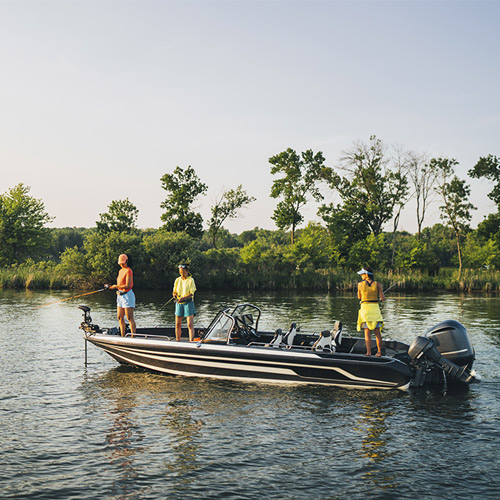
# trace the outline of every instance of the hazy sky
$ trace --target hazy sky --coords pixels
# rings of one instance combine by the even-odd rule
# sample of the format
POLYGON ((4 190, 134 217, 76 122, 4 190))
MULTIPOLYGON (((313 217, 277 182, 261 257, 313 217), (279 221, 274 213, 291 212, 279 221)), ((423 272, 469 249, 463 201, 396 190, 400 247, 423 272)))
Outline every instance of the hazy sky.
MULTIPOLYGON (((272 180, 268 158, 290 147, 298 151, 322 151, 329 166, 336 166, 342 151, 374 134, 388 145, 397 144, 417 152, 458 159, 457 173, 462 179, 481 156, 500 155, 500 29, 500 3, 496 1, 397 1, 135 0, 0 0, 0 194, 21 182, 31 187, 31 195, 44 201, 48 213, 56 218, 52 226, 93 226, 112 200, 128 198, 139 208, 139 227, 160 227, 160 205, 166 194, 159 179, 176 167, 192 166, 209 188, 207 196, 199 200, 199 209, 207 221, 211 207, 223 191, 241 185, 257 200, 225 227, 236 233, 256 226, 275 229, 271 216, 277 201, 269 198, 272 180)), ((474 214, 473 225, 496 209, 486 196, 491 186, 485 181, 471 180, 472 202, 480 208, 474 214)), ((413 205, 409 204, 402 219, 402 228, 414 232, 416 227, 413 205)), ((438 221, 438 204, 434 205, 425 226, 438 221)), ((308 220, 318 220, 313 204, 305 213, 308 220)))

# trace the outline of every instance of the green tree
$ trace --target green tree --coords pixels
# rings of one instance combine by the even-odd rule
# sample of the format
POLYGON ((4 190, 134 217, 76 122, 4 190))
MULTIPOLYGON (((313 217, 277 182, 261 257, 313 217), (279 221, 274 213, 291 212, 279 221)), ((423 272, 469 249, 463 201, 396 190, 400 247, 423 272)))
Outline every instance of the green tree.
POLYGON ((271 175, 283 174, 282 178, 276 179, 273 183, 271 191, 271 197, 276 198, 282 197, 273 214, 272 218, 280 229, 291 228, 291 243, 294 243, 296 227, 303 222, 302 208, 308 201, 310 196, 318 202, 324 199, 316 185, 325 175, 324 157, 321 152, 314 154, 312 150, 308 150, 298 155, 293 149, 289 148, 287 150, 270 158, 269 162, 273 165, 271 169, 271 175))
MULTIPOLYGON (((88 278, 88 283, 94 285, 109 282, 113 282, 116 278, 119 268, 117 261, 118 256, 123 253, 127 254, 129 258, 129 265, 133 268, 135 285, 140 284, 142 273, 149 262, 142 243, 142 235, 114 231, 104 235, 98 233, 94 233, 88 236, 84 243, 85 262, 91 274, 88 278)), ((79 261, 75 255, 71 255, 72 259, 79 261)))
POLYGON ((484 177, 496 183, 491 191, 487 196, 496 203, 500 209, 500 159, 495 156, 490 155, 487 157, 481 157, 475 166, 468 171, 468 175, 474 178, 479 178, 484 177))
POLYGON ((440 208, 441 212, 441 218, 454 232, 457 248, 457 252, 459 264, 459 273, 458 280, 460 280, 463 266, 461 245, 463 237, 470 228, 471 212, 475 208, 468 200, 470 193, 470 187, 462 180, 457 177, 454 172, 454 166, 459 163, 454 159, 442 158, 431 159, 430 167, 437 171, 438 180, 436 189, 443 203, 440 208))
POLYGON ((67 227, 63 228, 54 228, 50 229, 52 244, 48 247, 47 252, 49 259, 55 261, 59 261, 61 255, 66 249, 75 247, 79 248, 83 248, 83 243, 86 235, 91 233, 93 230, 85 228, 67 227))
POLYGON ((139 212, 135 205, 127 198, 124 200, 113 200, 108 206, 108 212, 100 214, 100 220, 96 222, 97 231, 102 234, 107 234, 113 231, 124 232, 129 233, 136 229, 136 224, 139 212))
POLYGON ((43 202, 29 195, 30 188, 21 183, 0 196, 0 266, 7 266, 24 262, 29 258, 35 259, 41 257, 51 242, 49 229, 44 226, 53 220, 47 213, 43 202))
POLYGON ((60 255, 60 262, 57 266, 57 272, 61 275, 65 276, 72 284, 72 286, 81 286, 91 284, 92 282, 91 276, 92 270, 89 265, 86 255, 82 248, 75 246, 66 248, 60 255))
POLYGON ((200 238, 203 233, 203 219, 201 215, 191 209, 191 206, 198 196, 202 195, 207 191, 207 187, 199 178, 192 167, 188 166, 185 170, 177 166, 172 174, 164 174, 161 179, 162 186, 169 194, 165 200, 159 206, 166 211, 161 215, 161 219, 164 223, 162 229, 175 232, 185 232, 191 236, 200 238))
POLYGON ((310 222, 297 236, 296 243, 292 248, 291 254, 296 265, 296 269, 307 269, 311 270, 328 268, 330 264, 332 255, 332 243, 327 229, 316 223, 310 222))
POLYGON ((356 142, 351 149, 344 152, 340 168, 348 173, 345 178, 334 174, 329 180, 330 186, 338 192, 343 202, 335 208, 331 207, 322 207, 322 214, 336 220, 335 212, 347 217, 355 233, 364 231, 363 226, 368 228, 376 236, 382 233, 384 224, 391 220, 396 206, 403 203, 408 192, 407 182, 403 166, 398 157, 392 158, 388 157, 384 144, 374 136, 370 136, 370 144, 356 142))
POLYGON ((428 243, 422 241, 417 238, 412 239, 411 246, 397 253, 396 258, 396 265, 400 268, 417 269, 424 271, 436 273, 439 268, 440 262, 436 255, 429 247, 428 243))
POLYGON ((147 275, 148 285, 160 288, 170 288, 173 284, 174 279, 179 276, 178 267, 179 263, 189 262, 192 266, 192 272, 196 267, 196 263, 199 255, 198 244, 199 240, 195 239, 184 232, 173 232, 161 230, 153 234, 145 237, 143 241, 144 248, 149 258, 149 266, 147 275))
POLYGON ((351 246, 347 260, 347 266, 351 269, 356 269, 363 265, 364 262, 368 262, 373 267, 379 270, 389 267, 390 261, 390 245, 385 233, 381 233, 378 235, 371 233, 363 240, 355 241, 351 246))
POLYGON ((217 234, 225 220, 228 219, 235 218, 239 209, 248 204, 256 200, 253 196, 248 196, 243 189, 241 184, 236 189, 232 189, 224 192, 222 196, 211 209, 212 216, 209 222, 209 232, 212 238, 213 247, 216 248, 216 238, 217 234))

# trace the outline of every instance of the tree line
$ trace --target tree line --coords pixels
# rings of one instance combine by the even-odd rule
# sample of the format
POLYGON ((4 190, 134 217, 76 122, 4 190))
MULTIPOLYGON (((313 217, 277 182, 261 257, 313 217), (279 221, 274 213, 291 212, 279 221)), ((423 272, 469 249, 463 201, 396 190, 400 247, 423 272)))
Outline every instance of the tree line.
POLYGON ((138 208, 129 200, 112 200, 93 228, 50 229, 46 225, 53 220, 46 212, 43 202, 30 196, 28 186, 19 184, 0 196, 0 276, 1 286, 9 286, 9 276, 33 276, 35 270, 50 276, 48 286, 91 286, 112 279, 116 273, 116 256, 121 253, 130 254, 138 287, 169 288, 180 261, 189 261, 200 285, 212 288, 232 288, 347 287, 352 280, 352 272, 365 262, 383 273, 418 273, 422 280, 438 276, 445 269, 456 269, 455 282, 460 283, 465 269, 494 272, 500 268, 500 160, 494 156, 481 157, 467 172, 470 177, 488 179, 492 187, 487 196, 497 205, 497 212, 489 214, 474 230, 469 225, 474 207, 470 201, 470 186, 454 172, 458 162, 452 158, 433 158, 397 147, 389 147, 373 135, 367 143, 359 141, 343 152, 335 167, 328 166, 322 152, 307 151, 299 153, 290 148, 270 158, 271 173, 274 177, 269 195, 278 200, 272 218, 279 230, 273 231, 256 228, 238 235, 229 233, 222 225, 229 219, 238 217, 241 208, 256 200, 240 185, 224 192, 212 207, 206 230, 201 214, 194 209, 195 201, 209 189, 192 167, 177 167, 160 179, 167 196, 161 204, 163 224, 157 229, 137 229, 138 208), (397 230, 401 211, 411 198, 415 199, 417 234, 397 230), (312 199, 319 203, 318 216, 321 220, 303 227, 303 209, 312 199), (425 228, 425 218, 431 201, 440 203, 441 223, 425 228), (337 203, 324 203, 335 195, 337 203))

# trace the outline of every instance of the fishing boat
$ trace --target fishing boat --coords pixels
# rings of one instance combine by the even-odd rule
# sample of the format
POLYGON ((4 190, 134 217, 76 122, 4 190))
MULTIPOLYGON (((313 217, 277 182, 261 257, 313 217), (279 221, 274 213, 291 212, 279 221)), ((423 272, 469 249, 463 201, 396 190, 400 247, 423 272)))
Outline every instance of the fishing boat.
POLYGON ((106 352, 120 363, 170 375, 214 378, 258 382, 328 385, 353 388, 404 389, 432 384, 455 384, 466 386, 481 379, 472 367, 475 353, 464 325, 454 320, 443 321, 419 337, 410 345, 394 340, 383 340, 382 356, 366 356, 365 339, 343 334, 341 321, 336 321, 332 328, 316 332, 303 331, 293 322, 289 328, 266 331, 260 330, 261 309, 253 304, 245 303, 218 311, 208 327, 195 327, 197 338, 190 343, 187 338, 187 330, 183 329, 182 341, 175 341, 175 326, 138 328, 136 333, 121 336, 117 327, 102 328, 92 323, 89 306, 78 306, 85 316, 80 326, 84 333, 85 340, 106 352))

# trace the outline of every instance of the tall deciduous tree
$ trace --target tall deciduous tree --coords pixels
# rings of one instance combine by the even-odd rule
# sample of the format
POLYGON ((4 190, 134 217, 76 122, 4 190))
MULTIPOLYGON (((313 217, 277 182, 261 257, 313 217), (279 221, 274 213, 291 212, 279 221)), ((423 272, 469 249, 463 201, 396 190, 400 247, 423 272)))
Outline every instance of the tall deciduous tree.
POLYGON ((386 148, 382 141, 371 135, 369 143, 356 142, 350 150, 345 151, 341 161, 341 168, 348 173, 347 177, 341 179, 339 192, 341 197, 351 205, 357 205, 372 233, 377 235, 382 232, 384 224, 392 219, 395 207, 407 195, 407 181, 399 165, 392 163, 386 152, 386 148))
POLYGON ((336 205, 332 204, 321 206, 318 213, 327 224, 338 252, 336 259, 339 264, 343 264, 346 260, 353 242, 363 240, 371 233, 376 236, 382 233, 384 225, 394 217, 393 229, 394 235, 398 225, 400 212, 408 197, 407 163, 407 154, 399 147, 389 154, 381 141, 372 135, 369 143, 355 142, 351 148, 343 153, 339 163, 339 170, 348 174, 343 177, 330 170, 327 180, 330 187, 339 194, 342 203, 336 205))
POLYGON ((314 154, 312 150, 308 150, 298 155, 293 149, 289 148, 287 150, 270 158, 269 161, 272 165, 271 170, 272 175, 282 174, 282 177, 274 181, 271 190, 271 198, 282 198, 274 211, 272 218, 280 229, 291 229, 291 242, 293 246, 295 236, 295 231, 298 225, 304 221, 301 211, 311 196, 315 201, 321 201, 323 197, 316 184, 324 177, 325 166, 323 154, 319 152, 314 154))
POLYGON ((50 244, 50 230, 44 226, 53 220, 47 213, 43 202, 29 195, 30 188, 21 183, 0 196, 0 265, 5 266, 20 263, 30 258, 38 258, 50 244))
POLYGON ((124 200, 113 200, 108 207, 108 212, 100 214, 100 220, 96 222, 98 232, 102 234, 106 234, 114 231, 131 233, 136 227, 136 223, 139 212, 135 205, 127 198, 124 200))
POLYGON ((185 232, 189 235, 195 237, 200 237, 203 232, 203 219, 200 213, 195 212, 190 208, 196 198, 207 191, 207 187, 199 178, 192 167, 188 166, 185 170, 177 166, 173 173, 163 175, 161 179, 163 189, 169 193, 166 199, 160 205, 165 211, 161 216, 161 220, 165 222, 161 229, 176 232, 185 232))
POLYGON ((435 192, 434 189, 437 178, 437 174, 436 170, 430 167, 425 155, 412 154, 410 161, 409 176, 414 192, 414 196, 416 203, 417 233, 417 239, 420 241, 423 222, 428 208, 432 200, 432 196, 435 192))
POLYGON ((463 266, 462 259, 461 241, 465 233, 469 228, 470 221, 472 217, 471 212, 475 208, 468 200, 470 193, 470 187, 462 180, 455 175, 454 168, 458 163, 455 159, 441 158, 431 159, 430 167, 436 170, 438 180, 436 190, 440 196, 443 203, 441 207, 441 217, 445 224, 452 228, 455 235, 459 264, 459 274, 458 279, 460 280, 463 266))
POLYGON ((401 212, 409 198, 409 192, 407 176, 409 171, 412 154, 401 147, 396 147, 395 152, 393 165, 395 176, 394 192, 395 196, 392 197, 393 209, 393 224, 392 247, 392 252, 391 265, 394 266, 396 247, 396 235, 399 223, 401 212))
POLYGON ((231 218, 235 218, 239 209, 248 204, 256 200, 254 197, 248 195, 240 184, 236 189, 231 189, 223 193, 221 197, 211 209, 212 216, 209 222, 209 231, 212 237, 212 242, 215 249, 216 247, 216 237, 219 230, 226 219, 231 218))

